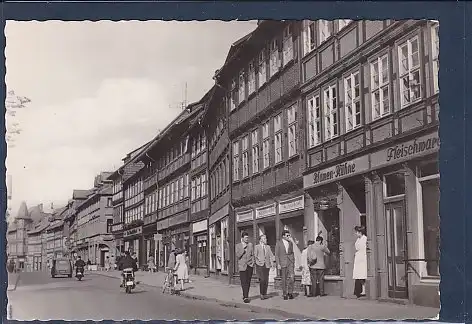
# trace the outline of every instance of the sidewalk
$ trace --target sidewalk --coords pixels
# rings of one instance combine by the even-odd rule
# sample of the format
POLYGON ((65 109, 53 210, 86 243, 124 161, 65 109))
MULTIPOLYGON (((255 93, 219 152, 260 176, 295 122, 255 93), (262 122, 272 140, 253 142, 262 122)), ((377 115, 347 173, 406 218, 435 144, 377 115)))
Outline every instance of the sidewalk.
MULTIPOLYGON (((284 301, 273 288, 269 287, 268 294, 270 298, 266 300, 260 300, 258 289, 251 287, 250 293, 251 301, 248 305, 242 302, 241 286, 225 284, 213 278, 206 278, 198 276, 190 276, 191 283, 185 284, 185 289, 180 295, 187 298, 214 301, 226 306, 242 308, 249 308, 255 311, 265 311, 269 310, 283 316, 294 319, 312 319, 316 320, 327 319, 348 319, 361 320, 365 319, 378 320, 395 319, 399 320, 406 319, 431 319, 438 315, 440 309, 408 305, 401 305, 367 300, 347 299, 334 296, 308 298, 302 295, 296 296, 294 300, 284 301)), ((161 288, 165 278, 164 272, 152 273, 139 271, 135 274, 137 279, 142 284, 161 288)), ((118 279, 122 274, 118 271, 100 272, 93 273, 118 279)))
POLYGON ((7 291, 13 291, 15 290, 18 283, 20 277, 20 273, 7 273, 8 277, 8 286, 7 291))

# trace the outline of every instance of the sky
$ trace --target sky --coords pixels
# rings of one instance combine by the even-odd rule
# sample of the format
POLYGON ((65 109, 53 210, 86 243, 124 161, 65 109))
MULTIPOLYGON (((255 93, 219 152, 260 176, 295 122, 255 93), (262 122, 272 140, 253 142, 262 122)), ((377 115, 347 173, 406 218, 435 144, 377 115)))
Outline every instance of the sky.
POLYGON ((7 21, 5 30, 6 42, 6 78, 7 90, 14 90, 17 95, 28 97, 32 101, 12 119, 7 118, 7 123, 17 123, 22 132, 15 137, 14 147, 7 149, 7 172, 12 178, 12 191, 11 209, 14 216, 23 200, 29 207, 41 203, 48 207, 53 203, 58 207, 71 198, 73 189, 88 189, 93 187, 94 176, 103 171, 113 171, 120 166, 125 155, 150 140, 180 113, 179 104, 185 97, 185 84, 187 83, 187 102, 197 102, 213 85, 212 75, 223 64, 231 44, 256 28, 256 22, 222 22, 218 21, 192 22, 137 21, 121 22, 102 21, 98 22, 23 22, 7 21))

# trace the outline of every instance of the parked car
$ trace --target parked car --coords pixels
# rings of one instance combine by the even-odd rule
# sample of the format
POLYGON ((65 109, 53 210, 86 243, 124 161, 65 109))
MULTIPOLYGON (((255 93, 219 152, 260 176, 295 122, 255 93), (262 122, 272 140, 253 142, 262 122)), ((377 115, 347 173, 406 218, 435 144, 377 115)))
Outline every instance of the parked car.
POLYGON ((67 258, 59 258, 55 260, 54 259, 53 264, 51 270, 51 277, 54 278, 58 276, 67 276, 70 278, 72 277, 73 269, 71 260, 67 258))

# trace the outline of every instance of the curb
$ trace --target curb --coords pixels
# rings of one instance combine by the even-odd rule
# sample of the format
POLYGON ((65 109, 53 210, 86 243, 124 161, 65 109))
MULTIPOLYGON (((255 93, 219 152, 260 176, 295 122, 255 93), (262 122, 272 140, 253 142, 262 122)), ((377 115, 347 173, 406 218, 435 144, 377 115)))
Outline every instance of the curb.
POLYGON ((16 289, 20 278, 21 272, 19 273, 18 274, 14 284, 13 283, 12 288, 8 288, 8 285, 7 287, 7 291, 15 291, 16 289))
MULTIPOLYGON (((254 312, 274 313, 281 316, 286 317, 287 320, 295 319, 300 320, 306 320, 304 319, 313 320, 317 319, 313 317, 309 317, 299 314, 282 310, 277 308, 273 308, 258 306, 242 303, 230 301, 226 301, 215 298, 192 294, 185 292, 181 292, 175 295, 188 299, 206 301, 218 303, 220 306, 238 308, 244 309, 248 309, 254 312)), ((117 277, 107 274, 100 273, 96 273, 96 274, 110 278, 119 279, 117 277)), ((141 282, 140 285, 148 286, 155 288, 162 288, 162 286, 149 285, 141 282)))

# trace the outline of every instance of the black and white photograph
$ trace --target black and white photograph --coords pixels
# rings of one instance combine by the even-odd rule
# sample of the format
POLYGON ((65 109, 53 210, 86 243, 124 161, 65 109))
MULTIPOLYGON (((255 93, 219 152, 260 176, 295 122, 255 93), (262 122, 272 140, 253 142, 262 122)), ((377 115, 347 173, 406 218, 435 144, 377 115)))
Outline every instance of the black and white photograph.
POLYGON ((8 277, 8 320, 234 320, 339 319, 368 320, 437 319, 440 310, 439 21, 433 20, 319 20, 89 21, 5 21, 7 182, 8 188, 6 266, 8 277))

